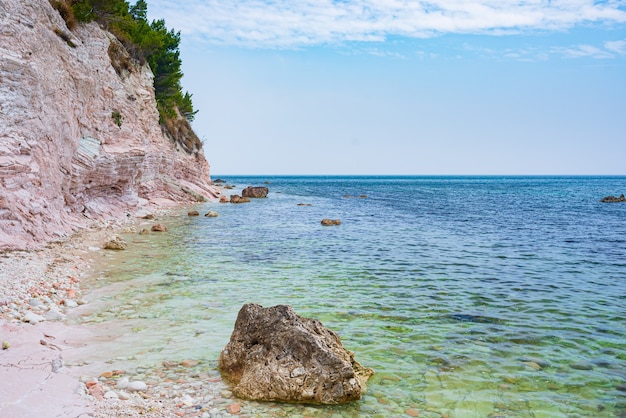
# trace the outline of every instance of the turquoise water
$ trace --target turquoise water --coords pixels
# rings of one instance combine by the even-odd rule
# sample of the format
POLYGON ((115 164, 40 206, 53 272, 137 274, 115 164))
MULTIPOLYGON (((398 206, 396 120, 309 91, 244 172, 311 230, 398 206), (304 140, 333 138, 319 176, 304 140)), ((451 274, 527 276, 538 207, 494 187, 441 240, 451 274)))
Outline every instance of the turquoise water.
POLYGON ((289 304, 302 316, 315 317, 341 335, 345 346, 356 353, 357 361, 376 370, 363 401, 348 406, 316 409, 320 415, 331 412, 352 416, 405 416, 408 409, 419 411, 420 416, 479 417, 626 417, 626 204, 602 204, 601 197, 626 193, 626 177, 263 177, 223 177, 239 191, 245 186, 269 183, 270 197, 239 205, 208 203, 196 207, 203 214, 211 209, 220 213, 219 218, 187 217, 187 209, 163 221, 170 229, 167 234, 127 235, 128 251, 105 253, 106 262, 91 291, 100 300, 91 304, 101 312, 87 321, 115 324, 124 336, 126 354, 136 355, 137 361, 157 364, 164 359, 202 358, 213 365, 229 337, 240 306, 251 301, 262 305, 289 304), (341 226, 321 227, 321 218, 341 219, 341 226))

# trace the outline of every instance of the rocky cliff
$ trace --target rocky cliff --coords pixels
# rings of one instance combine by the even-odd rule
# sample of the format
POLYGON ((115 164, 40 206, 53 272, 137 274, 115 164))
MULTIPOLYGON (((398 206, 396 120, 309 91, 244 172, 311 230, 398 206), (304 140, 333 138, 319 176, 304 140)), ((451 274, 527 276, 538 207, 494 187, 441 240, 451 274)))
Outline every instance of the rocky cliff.
POLYGON ((59 14, 47 0, 0 0, 0 249, 33 247, 44 242, 61 239, 96 220, 115 218, 139 209, 163 204, 216 198, 218 192, 211 184, 208 164, 201 150, 188 148, 166 135, 159 124, 150 68, 131 61, 115 37, 94 23, 80 25, 71 32, 59 14), (123 67, 111 60, 124 60, 123 67))

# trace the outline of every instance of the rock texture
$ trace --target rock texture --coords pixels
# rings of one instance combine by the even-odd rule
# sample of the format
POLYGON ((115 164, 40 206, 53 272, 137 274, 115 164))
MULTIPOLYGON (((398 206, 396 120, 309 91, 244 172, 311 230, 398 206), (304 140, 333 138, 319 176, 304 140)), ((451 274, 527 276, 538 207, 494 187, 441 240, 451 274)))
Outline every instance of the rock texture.
POLYGON ((240 398, 267 401, 276 401, 306 403, 335 404, 358 400, 368 378, 373 374, 373 370, 363 367, 354 359, 354 355, 343 347, 339 336, 322 325, 319 321, 298 316, 291 306, 281 305, 267 308, 254 304, 246 304, 241 308, 230 340, 219 356, 219 366, 224 378, 233 384, 233 393, 240 398))
POLYGON ((219 192, 210 185, 208 162, 199 150, 184 150, 164 134, 159 124, 150 68, 133 64, 118 74, 112 64, 108 48, 120 49, 117 39, 94 23, 79 26, 72 32, 47 0, 0 0, 0 249, 33 247, 43 242, 61 239, 96 220, 118 217, 142 207, 215 198, 219 192))
POLYGON ((242 197, 257 198, 264 198, 268 196, 269 190, 267 187, 253 186, 249 186, 242 190, 242 197))

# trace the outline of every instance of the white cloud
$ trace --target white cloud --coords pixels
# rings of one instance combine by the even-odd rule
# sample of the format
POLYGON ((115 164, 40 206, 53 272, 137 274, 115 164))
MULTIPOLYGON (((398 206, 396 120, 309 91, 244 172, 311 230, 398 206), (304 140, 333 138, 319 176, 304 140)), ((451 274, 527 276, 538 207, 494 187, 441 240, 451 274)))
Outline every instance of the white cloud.
MULTIPOLYGON (((199 37, 212 44, 235 45, 268 48, 296 48, 309 45, 332 44, 353 41, 382 41, 391 36, 422 38, 449 33, 497 34, 518 32, 528 30, 559 30, 588 23, 617 24, 626 22, 626 0, 595 1, 591 0, 389 0, 195 0, 178 1, 172 0, 151 0, 149 4, 150 16, 166 17, 168 26, 181 30, 187 36, 199 37)), ((623 45, 617 44, 615 48, 623 50, 623 45)))
POLYGON ((608 50, 620 55, 626 55, 626 39, 622 40, 616 41, 611 41, 605 42, 604 47, 608 50))

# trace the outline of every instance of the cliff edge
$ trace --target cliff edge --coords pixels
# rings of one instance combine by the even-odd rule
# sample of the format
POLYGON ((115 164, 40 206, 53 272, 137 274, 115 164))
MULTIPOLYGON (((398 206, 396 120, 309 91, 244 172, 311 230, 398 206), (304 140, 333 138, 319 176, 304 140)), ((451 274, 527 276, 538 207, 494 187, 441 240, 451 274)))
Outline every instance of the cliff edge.
POLYGON ((219 192, 212 185, 209 175, 209 165, 198 146, 185 146, 184 141, 174 140, 160 126, 150 68, 133 61, 113 35, 105 31, 96 23, 82 24, 71 32, 58 12, 45 0, 0 0, 0 249, 32 248, 46 242, 60 240, 97 220, 112 219, 137 210, 177 202, 190 202, 216 198, 219 192), (124 65, 112 62, 122 58, 124 65))

